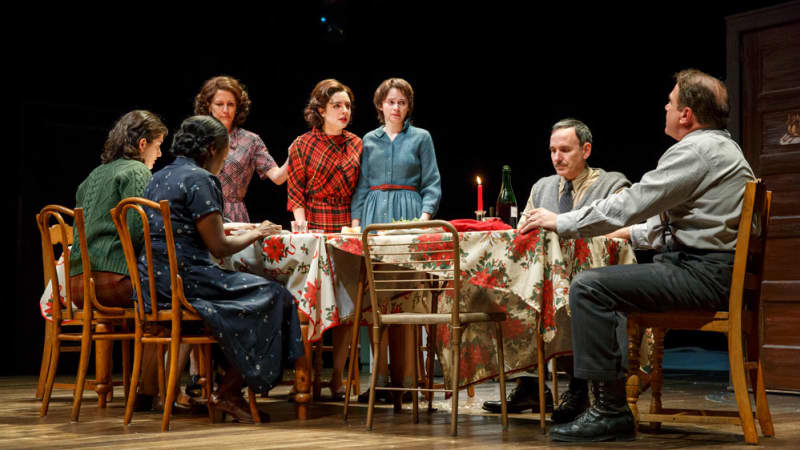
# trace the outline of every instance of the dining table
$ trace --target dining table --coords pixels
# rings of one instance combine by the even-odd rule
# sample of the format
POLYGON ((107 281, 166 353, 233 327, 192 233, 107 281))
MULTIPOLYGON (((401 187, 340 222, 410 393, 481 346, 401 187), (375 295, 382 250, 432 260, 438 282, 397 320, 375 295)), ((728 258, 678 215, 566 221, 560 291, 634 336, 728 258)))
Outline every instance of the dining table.
MULTIPOLYGON (((550 231, 536 229, 524 234, 514 230, 472 231, 460 232, 461 311, 504 312, 508 318, 502 324, 506 374, 527 370, 537 365, 537 324, 541 324, 546 359, 572 352, 569 310, 569 289, 571 280, 581 271, 611 265, 636 263, 636 258, 629 241, 604 237, 565 239, 550 231)), ((352 322, 359 286, 365 286, 361 234, 317 233, 283 233, 268 237, 230 258, 226 263, 228 268, 256 273, 285 284, 296 300, 301 318, 305 323, 307 344, 318 341, 326 329, 352 322)), ((499 374, 492 324, 471 324, 463 333, 460 358, 459 385, 465 386, 495 377, 499 374)), ((406 233, 400 234, 375 234, 367 238, 389 253, 396 253, 397 247, 410 246, 415 251, 435 250, 443 239, 450 239, 450 233, 406 233)), ((432 302, 421 293, 381 299, 381 310, 425 312, 432 302)), ((435 348, 448 384, 452 366, 449 349, 450 333, 446 325, 439 325, 435 333, 435 348)), ((442 254, 432 251, 424 257, 430 258, 429 271, 434 276, 441 267, 442 254)), ((307 377, 310 369, 310 358, 296 364, 297 378, 307 377)), ((361 304, 361 323, 367 325, 371 318, 369 301, 365 299, 361 304)), ((445 293, 438 302, 438 312, 448 312, 452 299, 445 293)), ((401 264, 390 255, 373 252, 373 258, 389 264, 401 264)), ((308 388, 297 383, 295 388, 304 395, 308 388)))

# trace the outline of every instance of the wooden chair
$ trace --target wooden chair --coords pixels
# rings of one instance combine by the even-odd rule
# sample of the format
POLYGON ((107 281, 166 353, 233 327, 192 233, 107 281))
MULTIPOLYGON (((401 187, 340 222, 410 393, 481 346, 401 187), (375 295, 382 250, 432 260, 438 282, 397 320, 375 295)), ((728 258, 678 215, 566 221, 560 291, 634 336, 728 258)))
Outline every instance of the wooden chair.
MULTIPOLYGON (((376 390, 412 391, 413 423, 419 422, 418 392, 450 392, 452 401, 450 433, 454 437, 457 433, 458 390, 462 327, 477 322, 495 322, 499 367, 504 368, 502 331, 500 322, 506 319, 505 313, 487 312, 460 312, 460 251, 458 231, 447 221, 436 220, 408 223, 384 224, 374 224, 367 226, 362 234, 362 240, 373 318, 373 353, 378 360, 381 352, 380 337, 385 326, 405 324, 418 325, 448 325, 451 331, 451 355, 453 364, 451 376, 451 387, 447 389, 424 388, 418 387, 406 388, 382 387, 376 386, 376 371, 372 371, 367 418, 367 429, 372 430, 376 390), (439 280, 445 282, 444 291, 450 291, 452 298, 451 313, 416 313, 410 312, 382 314, 378 307, 378 292, 436 291, 443 289, 426 282, 430 269, 425 269, 425 264, 431 264, 422 255, 443 254, 441 259, 437 258, 435 272, 440 276, 439 280), (442 233, 443 229, 450 234, 450 239, 436 244, 437 249, 429 251, 398 250, 398 244, 392 244, 385 252, 380 249, 383 244, 370 243, 370 233, 383 230, 429 229, 431 233, 442 233), (386 263, 373 259, 373 254, 390 255, 392 267, 386 268, 386 263), (383 278, 391 273, 391 279, 383 278)), ((502 429, 507 431, 508 423, 506 407, 505 374, 500 370, 500 391, 502 402, 502 429)), ((415 363, 415 379, 419 379, 419 366, 415 363)))
MULTIPOLYGON (((74 395, 71 420, 78 421, 91 351, 92 341, 108 341, 121 340, 123 347, 123 384, 127 390, 129 379, 129 340, 133 339, 133 333, 128 330, 128 322, 133 319, 133 310, 127 308, 107 307, 101 304, 96 297, 87 241, 84 226, 83 208, 70 209, 59 206, 51 205, 46 207, 36 216, 42 236, 42 247, 45 254, 46 279, 53 280, 53 310, 50 324, 52 341, 49 352, 50 356, 48 375, 43 395, 40 417, 47 414, 59 357, 63 341, 80 341, 80 359, 78 372, 74 388, 74 395), (74 225, 78 232, 82 263, 84 290, 83 309, 73 309, 70 289, 69 264, 69 249, 64 247, 65 287, 66 306, 62 306, 57 295, 59 291, 53 249, 52 233, 47 224, 54 218, 61 242, 68 242, 66 234, 71 231, 64 221, 62 215, 74 215, 74 225), (63 327, 81 327, 81 332, 66 332, 63 327)), ((98 393, 100 406, 104 407, 108 392, 113 390, 114 383, 103 380, 103 384, 94 384, 98 393)), ((110 352, 98 357, 99 364, 110 364, 110 352)))
POLYGON ((764 329, 764 318, 760 295, 768 226, 770 218, 771 192, 767 191, 764 182, 747 182, 739 226, 729 300, 728 311, 672 311, 664 313, 640 313, 628 315, 629 353, 629 377, 627 383, 628 403, 637 421, 648 421, 657 428, 663 422, 732 423, 742 426, 746 443, 756 444, 758 440, 747 384, 748 375, 754 395, 758 420, 763 436, 775 436, 764 384, 764 370, 760 352, 764 329), (731 379, 738 407, 738 411, 728 411, 663 408, 661 398, 663 380, 662 365, 664 329, 698 330, 719 332, 727 334, 731 379), (637 406, 639 391, 639 351, 642 332, 646 327, 653 327, 656 341, 651 378, 652 398, 649 413, 639 413, 637 406))
MULTIPOLYGON (((44 282, 45 290, 49 285, 51 289, 51 300, 56 302, 59 297, 58 288, 60 284, 57 278, 51 278, 55 272, 58 256, 62 254, 68 257, 69 249, 73 242, 73 229, 71 225, 63 224, 64 230, 62 234, 62 225, 58 223, 42 228, 41 214, 37 214, 36 220, 41 236, 44 282), (47 243, 43 234, 49 234, 49 240, 47 243), (59 253, 55 252, 55 247, 59 248, 59 253), (48 256, 52 253, 52 257, 48 256)), ((36 393, 36 399, 42 400, 49 370, 53 340, 52 334, 53 328, 46 322, 42 357, 36 393)), ((62 345, 59 352, 80 352, 80 345, 62 345)), ((74 383, 54 383, 54 388, 65 389, 74 389, 74 383)), ((68 211, 67 215, 73 217, 74 211, 64 208, 68 211)), ((92 379, 90 390, 95 386, 92 379)))
MULTIPOLYGON (((157 203, 143 198, 131 197, 122 200, 110 213, 120 236, 134 289, 137 295, 135 320, 134 360, 130 389, 125 413, 124 424, 130 423, 133 412, 136 386, 141 369, 143 344, 169 345, 169 371, 166 392, 162 392, 164 407, 161 430, 168 431, 179 375, 178 371, 179 349, 180 344, 190 344, 199 346, 201 359, 203 395, 207 403, 210 417, 213 422, 215 416, 213 403, 209 401, 213 385, 211 362, 211 345, 217 342, 209 333, 185 335, 182 329, 183 323, 203 321, 185 297, 183 283, 179 273, 168 200, 157 203), (153 252, 151 244, 149 219, 144 207, 154 211, 162 216, 164 225, 170 273, 171 297, 171 309, 159 308, 154 274, 153 252), (127 218, 130 212, 137 213, 143 226, 144 242, 143 253, 147 261, 150 301, 150 312, 145 312, 141 278, 139 273, 137 256, 133 247, 127 218)), ((255 393, 248 389, 251 413, 255 423, 261 423, 260 415, 255 402, 255 393)))

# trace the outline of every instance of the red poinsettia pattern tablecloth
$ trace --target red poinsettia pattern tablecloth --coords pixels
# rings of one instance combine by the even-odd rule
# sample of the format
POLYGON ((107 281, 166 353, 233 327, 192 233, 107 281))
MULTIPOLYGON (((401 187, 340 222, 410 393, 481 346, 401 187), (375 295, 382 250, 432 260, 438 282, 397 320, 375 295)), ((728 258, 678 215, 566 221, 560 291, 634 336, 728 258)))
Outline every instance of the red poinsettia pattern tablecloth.
MULTIPOLYGON (((511 372, 533 367, 536 363, 536 339, 535 328, 538 314, 542 315, 546 357, 571 351, 571 333, 568 307, 569 285, 573 277, 581 271, 608 265, 636 263, 634 253, 628 241, 601 237, 573 240, 560 238, 556 233, 538 230, 523 235, 514 230, 459 233, 462 277, 461 311, 501 311, 507 313, 508 319, 503 324, 505 363, 505 372, 511 372)), ((465 385, 498 375, 498 371, 492 324, 472 324, 464 332, 460 361, 459 384, 465 385)), ((452 238, 447 232, 442 234, 390 235, 369 237, 377 243, 405 246, 414 251, 437 250, 443 240, 452 238)), ((449 327, 442 325, 437 329, 437 347, 446 378, 452 365, 449 351, 442 351, 450 345, 449 327)), ((355 254, 361 254, 361 238, 336 236, 327 241, 330 246, 355 254)), ((431 263, 424 266, 434 274, 445 265, 446 253, 430 253, 423 256, 431 263)), ((446 298, 439 302, 439 312, 448 312, 451 299, 446 298)), ((383 262, 394 263, 392 255, 377 255, 373 257, 383 262)), ((391 245, 378 247, 388 253, 395 252, 397 247, 391 245)))
MULTIPOLYGON (((539 230, 523 235, 514 230, 459 233, 462 277, 461 311, 503 311, 509 316, 503 324, 506 373, 532 368, 536 363, 536 324, 538 315, 542 313, 546 358, 571 351, 571 332, 568 307, 569 283, 579 271, 608 265, 636 263, 634 253, 628 241, 601 237, 571 240, 559 238, 556 233, 539 230)), ((282 234, 271 236, 226 260, 226 267, 260 274, 283 283, 298 301, 300 312, 308 317, 311 327, 307 339, 317 341, 326 329, 348 322, 353 314, 362 250, 361 235, 319 234, 282 234)), ((496 376, 498 372, 493 330, 489 324, 472 324, 464 332, 460 361, 460 384, 465 385, 496 376)), ((376 235, 369 238, 384 245, 380 247, 387 253, 396 252, 397 246, 419 251, 440 249, 442 240, 451 238, 446 232, 433 234, 376 235)), ((380 309, 424 312, 429 307, 430 299, 418 294, 382 300, 380 309)), ((437 348, 446 378, 452 366, 449 350, 450 336, 447 326, 437 328, 437 348)), ((428 263, 423 265, 433 274, 446 265, 446 253, 431 252, 422 256, 428 263)), ((369 298, 362 302, 362 320, 370 321, 369 298)), ((446 297, 439 301, 439 312, 448 312, 452 299, 446 297)), ((374 258, 389 264, 396 263, 391 255, 378 255, 374 258)))

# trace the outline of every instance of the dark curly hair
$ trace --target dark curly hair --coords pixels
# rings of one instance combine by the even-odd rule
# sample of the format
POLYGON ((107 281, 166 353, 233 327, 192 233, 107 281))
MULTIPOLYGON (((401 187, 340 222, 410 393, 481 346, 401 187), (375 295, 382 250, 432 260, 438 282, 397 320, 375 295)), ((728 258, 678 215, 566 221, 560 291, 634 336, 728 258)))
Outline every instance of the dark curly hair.
POLYGON ((183 121, 180 127, 175 133, 170 151, 175 156, 183 156, 194 159, 199 166, 204 166, 209 156, 212 148, 216 150, 223 149, 228 146, 228 132, 224 125, 217 119, 209 115, 198 115, 190 117, 183 121))
POLYGON ((379 122, 384 125, 385 119, 383 115, 382 105, 391 89, 394 88, 400 91, 408 99, 408 111, 406 117, 410 117, 414 108, 414 91, 410 84, 405 80, 401 78, 390 78, 383 81, 378 87, 374 95, 373 102, 376 108, 379 122))
POLYGON ((315 87, 310 95, 308 103, 304 110, 304 117, 307 124, 313 128, 322 128, 324 120, 319 112, 319 108, 325 109, 331 97, 335 94, 342 91, 346 92, 349 97, 351 104, 351 112, 353 109, 354 101, 354 97, 350 88, 335 79, 326 79, 319 82, 315 87))
POLYGON ((232 93, 236 101, 236 114, 233 121, 234 126, 239 127, 244 123, 250 111, 251 101, 244 85, 238 80, 229 76, 216 76, 206 81, 200 91, 195 97, 194 104, 194 113, 197 115, 211 115, 210 108, 211 101, 218 90, 225 90, 232 93))
POLYGON ((716 129, 722 129, 726 128, 729 115, 729 107, 727 90, 723 82, 714 77, 696 69, 686 69, 675 74, 674 78, 678 87, 678 108, 690 107, 700 124, 716 129))
POLYGON ((144 162, 139 149, 139 141, 143 138, 149 143, 157 138, 168 134, 168 130, 158 116, 146 110, 133 110, 122 116, 114 125, 110 131, 104 145, 104 150, 101 155, 102 164, 106 164, 121 158, 136 160, 144 162))

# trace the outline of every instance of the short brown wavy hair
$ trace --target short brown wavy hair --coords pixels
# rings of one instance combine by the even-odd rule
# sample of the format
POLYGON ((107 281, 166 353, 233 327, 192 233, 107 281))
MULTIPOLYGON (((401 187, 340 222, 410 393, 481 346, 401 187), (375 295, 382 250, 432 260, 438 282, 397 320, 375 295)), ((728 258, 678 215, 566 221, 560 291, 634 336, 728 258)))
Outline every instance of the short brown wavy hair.
POLYGON ((675 74, 674 78, 678 87, 678 103, 679 109, 689 106, 700 124, 716 129, 722 129, 726 128, 729 115, 729 103, 727 91, 724 83, 715 77, 695 69, 686 69, 675 74))
POLYGON ((313 128, 322 128, 324 121, 318 110, 320 108, 325 109, 331 97, 335 94, 342 91, 346 92, 349 97, 351 104, 351 114, 350 119, 352 122, 352 112, 355 104, 353 93, 349 87, 334 79, 326 79, 319 82, 311 92, 308 103, 304 110, 304 118, 307 124, 313 128))
POLYGON ((382 105, 388 94, 392 88, 398 89, 408 99, 408 107, 407 118, 411 116, 414 106, 414 91, 410 84, 405 80, 401 78, 390 78, 383 81, 376 90, 373 101, 377 111, 378 119, 381 124, 385 124, 385 119, 383 116, 382 105))
POLYGON ((168 134, 168 130, 159 117, 153 113, 145 110, 134 110, 127 113, 118 119, 110 131, 104 145, 104 150, 101 155, 102 164, 106 164, 121 158, 144 161, 139 148, 139 141, 144 138, 149 143, 157 138, 168 134))
POLYGON ((232 93, 236 101, 236 114, 233 121, 234 126, 239 127, 244 123, 250 111, 251 106, 251 102, 245 86, 238 80, 229 76, 216 76, 206 81, 200 91, 195 97, 194 104, 194 113, 197 115, 211 115, 210 108, 211 101, 218 90, 225 90, 232 93))

